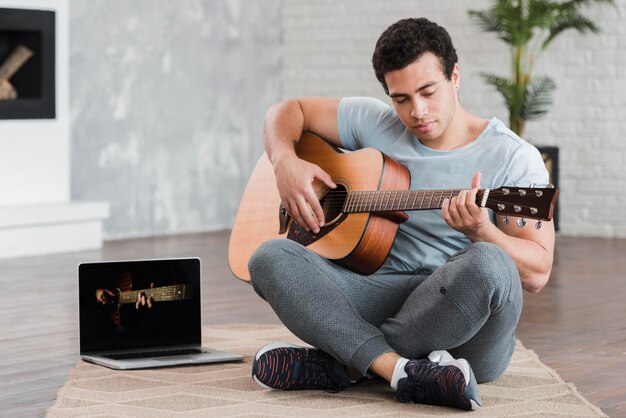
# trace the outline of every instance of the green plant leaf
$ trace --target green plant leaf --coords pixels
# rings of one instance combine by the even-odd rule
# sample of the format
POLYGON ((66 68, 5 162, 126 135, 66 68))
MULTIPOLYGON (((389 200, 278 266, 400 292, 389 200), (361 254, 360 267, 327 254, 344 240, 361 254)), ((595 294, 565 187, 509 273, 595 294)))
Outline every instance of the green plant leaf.
POLYGON ((615 4, 615 0, 493 0, 487 10, 482 11, 470 10, 468 14, 484 32, 491 32, 511 47, 511 74, 509 78, 486 74, 481 74, 487 83, 494 86, 504 97, 509 113, 510 128, 522 135, 525 120, 535 119, 545 114, 552 101, 551 94, 555 87, 555 83, 547 77, 532 79, 532 71, 538 57, 555 38, 567 29, 574 29, 581 33, 590 32, 598 32, 598 28, 594 22, 582 14, 582 7, 598 3, 615 4))
POLYGON ((494 86, 498 92, 502 95, 508 108, 511 109, 515 107, 516 97, 516 86, 514 82, 506 78, 491 74, 481 73, 481 77, 485 80, 487 84, 494 86))
POLYGON ((556 85, 552 79, 548 77, 537 77, 527 84, 524 94, 524 100, 520 111, 520 115, 523 119, 528 120, 536 119, 546 114, 550 105, 552 104, 552 93, 555 89, 556 85))
POLYGON ((559 17, 549 29, 549 35, 543 43, 541 49, 545 49, 559 34, 568 29, 575 29, 580 33, 584 33, 588 31, 594 33, 598 33, 599 29, 593 21, 573 11, 572 13, 559 16, 559 17))
POLYGON ((594 3, 604 3, 612 5, 616 5, 614 0, 570 0, 560 3, 559 4, 561 9, 568 10, 575 10, 582 6, 588 6, 594 3))
POLYGON ((511 35, 505 26, 505 23, 501 16, 499 16, 492 11, 468 11, 470 17, 474 18, 483 32, 491 32, 496 33, 499 38, 508 44, 512 44, 512 39, 511 35))

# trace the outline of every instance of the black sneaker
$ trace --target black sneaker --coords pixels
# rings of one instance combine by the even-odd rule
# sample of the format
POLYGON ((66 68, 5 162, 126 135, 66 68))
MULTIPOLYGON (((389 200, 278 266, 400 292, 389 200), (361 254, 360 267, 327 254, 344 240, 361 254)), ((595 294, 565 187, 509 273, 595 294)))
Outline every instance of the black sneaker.
POLYGON ((257 352, 253 361, 252 376, 255 382, 266 388, 284 390, 298 390, 319 389, 331 392, 337 392, 352 385, 345 370, 345 366, 328 354, 318 349, 301 347, 287 343, 279 342, 264 346, 257 352))
POLYGON ((447 351, 435 351, 430 354, 428 359, 409 360, 404 369, 408 376, 399 380, 395 398, 401 402, 455 407, 466 410, 474 410, 479 408, 481 403, 477 384, 469 363, 464 359, 455 360, 447 351))

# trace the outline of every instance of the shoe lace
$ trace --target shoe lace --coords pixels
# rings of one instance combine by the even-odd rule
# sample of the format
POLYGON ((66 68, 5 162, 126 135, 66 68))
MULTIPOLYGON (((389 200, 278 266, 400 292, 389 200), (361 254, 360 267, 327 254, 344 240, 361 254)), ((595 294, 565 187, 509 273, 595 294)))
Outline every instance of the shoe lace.
POLYGON ((342 379, 333 369, 332 364, 335 360, 327 354, 315 349, 304 349, 299 356, 300 364, 298 365, 300 377, 297 382, 293 382, 300 388, 303 389, 318 388, 322 387, 328 392, 334 393, 342 390, 342 379))

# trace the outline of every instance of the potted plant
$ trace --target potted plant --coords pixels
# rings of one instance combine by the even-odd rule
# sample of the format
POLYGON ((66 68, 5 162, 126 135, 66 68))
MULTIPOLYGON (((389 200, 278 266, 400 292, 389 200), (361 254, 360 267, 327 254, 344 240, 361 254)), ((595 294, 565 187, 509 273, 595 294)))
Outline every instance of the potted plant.
MULTIPOLYGON (((534 65, 543 51, 560 35, 568 29, 574 29, 581 33, 591 32, 596 34, 599 30, 595 23, 583 15, 581 9, 593 3, 607 3, 614 4, 614 0, 571 0, 567 1, 549 0, 495 0, 489 9, 482 11, 469 10, 469 16, 476 21, 483 31, 495 33, 499 39, 509 45, 511 54, 511 75, 506 77, 485 73, 481 74, 488 84, 493 85, 504 98, 509 114, 509 128, 522 137, 526 121, 534 120, 546 114, 552 102, 552 93, 557 86, 549 76, 532 76, 534 65)), ((551 177, 551 182, 558 187, 558 147, 539 147, 551 177)))

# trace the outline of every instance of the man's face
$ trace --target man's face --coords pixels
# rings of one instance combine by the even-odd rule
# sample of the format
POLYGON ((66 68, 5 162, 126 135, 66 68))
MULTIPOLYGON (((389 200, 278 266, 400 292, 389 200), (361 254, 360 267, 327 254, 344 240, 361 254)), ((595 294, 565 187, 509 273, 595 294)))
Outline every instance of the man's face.
POLYGON ((458 66, 455 65, 451 80, 447 80, 442 70, 440 60, 433 54, 427 52, 414 62, 403 69, 390 72, 385 74, 385 79, 394 108, 405 126, 426 145, 434 149, 446 148, 442 137, 447 131, 456 111, 458 103, 457 91, 459 80, 458 66))

